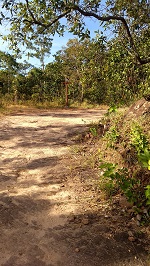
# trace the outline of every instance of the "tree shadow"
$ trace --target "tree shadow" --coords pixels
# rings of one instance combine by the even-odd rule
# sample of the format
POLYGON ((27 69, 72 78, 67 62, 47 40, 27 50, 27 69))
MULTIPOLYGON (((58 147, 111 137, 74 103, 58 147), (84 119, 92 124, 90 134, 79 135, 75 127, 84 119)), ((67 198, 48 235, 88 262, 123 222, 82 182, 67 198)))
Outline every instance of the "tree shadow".
MULTIPOLYGON (((2 266, 35 266, 50 265, 55 266, 62 265, 73 266, 77 265, 88 266, 97 266, 101 265, 108 266, 116 265, 114 266, 143 265, 148 265, 146 262, 147 255, 146 248, 146 243, 144 239, 144 235, 141 234, 135 242, 129 241, 127 232, 120 229, 116 230, 106 222, 106 218, 102 215, 93 211, 93 212, 80 213, 77 209, 75 215, 62 213, 58 216, 50 211, 58 204, 63 205, 67 204, 67 200, 53 202, 43 199, 41 193, 41 199, 38 199, 39 194, 35 193, 33 197, 23 195, 21 196, 15 196, 1 195, 0 200, 1 204, 3 201, 3 207, 1 207, 1 231, 3 234, 1 241, 5 239, 4 246, 7 250, 6 253, 8 257, 6 257, 2 266), (65 223, 61 224, 61 216, 65 223), (51 220, 54 220, 52 227, 51 225, 51 220), (28 216, 33 219, 27 219, 28 216), (43 223, 46 219, 46 225, 43 223), (41 215, 44 219, 40 219, 41 215), (49 253, 49 260, 47 260, 48 256, 49 253), (59 221, 57 225, 57 220, 59 221)), ((2 242, 0 246, 2 250, 2 242)))
POLYGON ((87 212, 85 217, 88 217, 88 224, 84 225, 83 223, 85 215, 80 213, 76 215, 77 218, 75 219, 62 230, 61 226, 56 228, 57 230, 48 229, 47 237, 53 236, 59 244, 63 245, 67 245, 69 257, 66 265, 83 265, 87 266, 104 265, 104 266, 111 265, 147 265, 142 263, 146 261, 146 258, 148 254, 146 250, 147 245, 142 241, 144 234, 139 237, 134 243, 128 240, 128 232, 114 230, 105 223, 106 220, 103 216, 93 212, 87 212))
MULTIPOLYGON (((0 137, 0 141, 4 141, 11 140, 13 141, 14 138, 18 138, 17 143, 17 145, 13 147, 15 149, 18 147, 32 147, 34 146, 39 147, 51 145, 62 145, 65 143, 69 145, 73 144, 74 143, 70 141, 70 137, 72 137, 87 130, 88 125, 81 124, 71 125, 65 125, 60 124, 62 125, 53 125, 43 126, 31 127, 27 126, 23 127, 15 127, 15 128, 10 126, 6 129, 2 131, 0 137)), ((3 148, 3 144, 2 142, 1 148, 3 148)))
MULTIPOLYGON (((70 197, 67 186, 66 179, 69 172, 65 170, 65 165, 61 163, 61 156, 53 155, 54 156, 47 155, 32 159, 32 147, 37 148, 37 152, 46 147, 51 148, 68 145, 72 145, 75 143, 69 139, 72 135, 85 129, 85 125, 68 125, 63 127, 64 134, 60 125, 48 125, 37 128, 31 127, 8 127, 2 132, 1 139, 8 140, 12 140, 11 153, 11 158, 6 158, 1 160, 1 172, 0 213, 0 223, 1 227, 0 248, 1 252, 0 257, 0 262, 2 266, 86 266, 149 266, 146 262, 147 255, 146 246, 148 242, 145 235, 141 233, 137 238, 135 233, 135 241, 131 242, 128 238, 128 232, 122 227, 113 226, 114 222, 110 215, 109 222, 105 214, 94 210, 89 211, 81 210, 77 210, 80 206, 74 197, 70 197), (26 147, 31 149, 28 155, 31 156, 30 160, 20 151, 19 157, 13 155, 13 150, 26 147), (18 137, 18 143, 13 143, 14 137, 18 137), (72 214, 68 211, 70 204, 71 206, 72 214), (43 175, 42 172, 45 167, 46 171, 43 175), (55 135, 52 138, 51 133, 55 135), (41 174, 37 173, 41 170, 41 174)), ((53 113, 53 115, 62 115, 53 113)))
POLYGON ((121 217, 119 226, 116 225, 111 214, 107 218, 105 212, 95 211, 78 210, 78 204, 74 197, 68 197, 68 194, 65 195, 67 189, 64 177, 66 178, 67 173, 65 170, 65 177, 62 171, 55 172, 55 165, 47 176, 43 176, 39 183, 35 178, 28 180, 24 179, 16 183, 13 189, 8 188, 8 190, 1 191, 0 196, 0 223, 1 233, 0 248, 4 253, 4 257, 2 266, 35 266, 33 265, 43 266, 49 265, 56 266, 60 265, 74 266, 78 265, 87 266, 97 266, 102 265, 107 266, 144 266, 149 266, 146 262, 147 258, 147 249, 148 239, 146 242, 146 235, 142 234, 137 235, 138 233, 130 228, 129 230, 133 232, 135 238, 134 242, 129 241, 129 236, 128 232, 122 224, 125 223, 125 217, 121 217), (68 212, 69 205, 72 205, 72 213, 68 212))

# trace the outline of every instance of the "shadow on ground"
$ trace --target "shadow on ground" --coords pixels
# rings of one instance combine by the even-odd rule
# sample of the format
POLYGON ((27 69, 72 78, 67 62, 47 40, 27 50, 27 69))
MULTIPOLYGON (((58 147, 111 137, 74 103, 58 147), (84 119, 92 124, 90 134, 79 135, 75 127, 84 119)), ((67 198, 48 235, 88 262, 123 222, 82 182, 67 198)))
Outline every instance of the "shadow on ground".
MULTIPOLYGON (((148 266, 147 257, 147 243, 145 235, 134 232, 134 241, 129 241, 128 237, 128 233, 121 224, 125 223, 125 218, 122 216, 118 228, 111 216, 108 217, 104 211, 89 208, 85 195, 81 193, 81 183, 74 181, 70 175, 70 163, 66 148, 75 144, 71 138, 78 132, 85 131, 86 125, 81 120, 77 123, 70 122, 71 117, 86 118, 86 112, 82 112, 82 114, 54 113, 45 113, 40 113, 36 116, 19 115, 14 115, 1 126, 0 144, 1 146, 0 183, 0 266, 111 266, 148 266), (52 117, 59 119, 55 121, 51 120, 52 117), (63 121, 66 117, 70 121, 63 121), (80 196, 83 201, 78 201, 80 196)), ((90 116, 94 116, 95 112, 89 111, 90 116)))
MULTIPOLYGON (((6 249, 3 253, 5 257, 3 260, 2 266, 26 266, 59 265, 74 266, 79 265, 83 266, 118 265, 148 265, 146 262, 147 253, 145 249, 146 245, 143 241, 143 234, 134 243, 129 241, 127 232, 122 231, 116 232, 113 227, 109 227, 105 223, 106 218, 98 213, 91 212, 87 212, 86 215, 78 212, 74 215, 66 215, 62 213, 58 218, 52 214, 43 218, 48 221, 46 225, 40 222, 45 220, 36 219, 40 214, 45 215, 53 208, 53 203, 48 200, 38 199, 38 195, 34 194, 34 198, 25 196, 10 196, 6 195, 1 195, 0 201, 1 233, 1 242, 3 239, 3 248, 1 244, 1 250, 6 249), (51 227, 51 219, 60 220, 60 216, 66 221, 63 225, 59 224, 55 226, 51 227), (26 217, 28 216, 34 217, 29 221, 26 217), (86 223, 86 218, 88 222, 86 223)), ((54 205, 60 204, 67 204, 65 201, 61 202, 54 202, 54 205)))

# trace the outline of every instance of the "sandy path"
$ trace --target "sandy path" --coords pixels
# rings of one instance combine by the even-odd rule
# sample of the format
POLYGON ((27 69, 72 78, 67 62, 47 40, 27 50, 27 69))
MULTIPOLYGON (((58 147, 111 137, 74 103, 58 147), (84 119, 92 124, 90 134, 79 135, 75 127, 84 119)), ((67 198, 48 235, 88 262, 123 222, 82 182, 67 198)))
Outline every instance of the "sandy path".
POLYGON ((98 198, 96 193, 93 189, 93 183, 86 185, 84 181, 93 176, 92 170, 86 169, 82 169, 82 165, 78 164, 75 170, 72 169, 73 158, 69 154, 69 149, 74 147, 73 136, 80 132, 84 131, 88 123, 94 121, 99 120, 105 111, 101 110, 69 110, 64 110, 38 111, 28 110, 1 118, 0 129, 0 266, 117 266, 148 266, 147 259, 147 244, 142 234, 139 235, 135 242, 129 241, 128 238, 129 234, 135 233, 130 222, 123 212, 118 212, 117 208, 110 209, 109 205, 98 202, 98 198))
MULTIPOLYGON (((80 205, 76 203, 76 196, 73 189, 69 188, 66 184, 67 175, 69 170, 69 164, 64 163, 64 158, 68 152, 69 147, 74 144, 71 139, 71 135, 78 133, 85 129, 85 125, 90 122, 100 119, 104 112, 100 110, 81 110, 79 111, 61 110, 55 111, 44 111, 20 113, 1 118, 0 131, 0 179, 1 177, 0 189, 0 265, 21 266, 27 265, 30 266, 36 265, 37 266, 47 265, 51 266, 62 265, 82 265, 77 264, 78 260, 76 246, 72 247, 76 255, 76 261, 71 259, 69 239, 66 235, 66 228, 68 221, 70 215, 79 213, 80 209, 80 205)), ((88 263, 83 265, 90 265, 88 263)))

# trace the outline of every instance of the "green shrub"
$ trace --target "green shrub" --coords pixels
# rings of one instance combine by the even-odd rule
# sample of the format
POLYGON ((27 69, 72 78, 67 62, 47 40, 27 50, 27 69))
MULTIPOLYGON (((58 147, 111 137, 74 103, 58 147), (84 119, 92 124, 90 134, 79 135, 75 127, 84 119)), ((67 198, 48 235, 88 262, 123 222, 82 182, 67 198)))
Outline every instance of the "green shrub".
POLYGON ((147 200, 146 204, 149 205, 150 205, 150 185, 149 185, 146 187, 145 194, 147 200))
POLYGON ((140 181, 133 177, 130 177, 129 173, 127 168, 125 168, 117 169, 117 164, 108 163, 104 163, 99 166, 100 169, 103 169, 104 173, 103 174, 104 177, 109 178, 114 181, 118 188, 121 189, 121 190, 127 198, 128 201, 132 203, 136 203, 136 205, 139 201, 139 195, 137 192, 137 188, 140 184, 140 181))

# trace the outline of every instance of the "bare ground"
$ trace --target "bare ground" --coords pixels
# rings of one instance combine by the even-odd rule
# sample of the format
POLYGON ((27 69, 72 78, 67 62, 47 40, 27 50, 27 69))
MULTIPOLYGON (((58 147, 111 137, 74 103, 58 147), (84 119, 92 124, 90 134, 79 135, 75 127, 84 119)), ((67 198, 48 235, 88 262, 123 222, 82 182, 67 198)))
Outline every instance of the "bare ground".
POLYGON ((7 266, 108 266, 128 266, 146 266, 150 265, 148 261, 148 241, 146 233, 136 227, 135 223, 128 218, 125 213, 118 210, 116 205, 114 204, 113 208, 106 202, 101 201, 92 185, 92 180, 96 177, 97 173, 94 169, 89 172, 82 169, 82 165, 71 156, 70 149, 74 147, 74 136, 80 132, 85 131, 86 125, 90 122, 98 120, 103 116, 105 110, 71 110, 58 110, 44 111, 26 110, 22 112, 18 112, 1 118, 0 131, 0 153, 1 157, 0 164, 0 266, 7 266))

